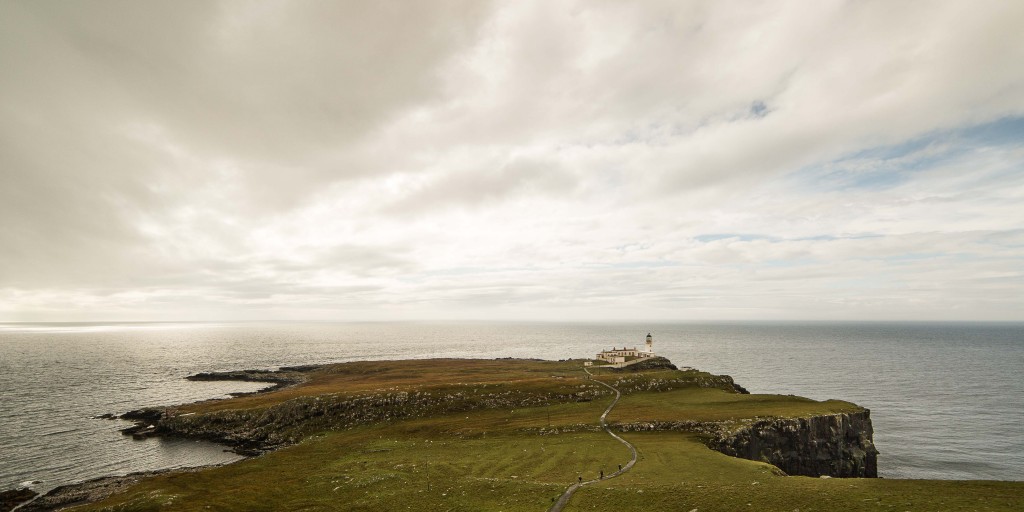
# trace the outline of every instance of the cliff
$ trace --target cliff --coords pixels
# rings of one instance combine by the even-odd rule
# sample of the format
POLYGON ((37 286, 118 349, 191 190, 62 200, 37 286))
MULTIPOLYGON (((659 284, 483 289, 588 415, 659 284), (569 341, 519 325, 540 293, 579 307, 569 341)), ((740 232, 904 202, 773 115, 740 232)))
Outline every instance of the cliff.
MULTIPOLYGON (((587 381, 575 383, 560 377, 537 389, 536 384, 464 383, 410 387, 405 390, 377 388, 371 392, 302 394, 256 407, 213 407, 198 410, 174 408, 146 409, 128 412, 121 417, 138 423, 124 432, 140 438, 157 435, 203 439, 226 444, 243 454, 256 454, 293 444, 312 433, 348 429, 358 426, 489 409, 513 409, 592 401, 608 391, 587 381)), ((690 411, 686 421, 647 421, 616 424, 621 431, 678 430, 702 433, 708 447, 731 456, 767 462, 792 475, 848 477, 875 477, 877 473, 877 453, 872 440, 872 427, 868 411, 846 403, 849 408, 829 411, 822 404, 797 397, 776 397, 776 401, 786 404, 787 413, 744 420, 726 419, 704 421, 690 411), (810 407, 812 411, 791 409, 794 405, 810 407)), ((663 414, 672 404, 672 392, 698 388, 724 394, 741 404, 762 398, 750 395, 729 376, 693 371, 680 372, 665 358, 654 358, 644 366, 609 372, 610 382, 626 395, 657 396, 656 407, 663 414)), ((240 380, 272 382, 275 390, 325 378, 324 372, 349 373, 354 364, 336 367, 307 367, 283 368, 276 372, 257 370, 204 374, 188 377, 194 380, 240 380)), ((378 373, 379 367, 370 372, 349 375, 358 380, 378 373)))
POLYGON ((637 372, 655 370, 678 370, 678 368, 673 364, 666 357, 653 357, 645 358, 623 367, 606 367, 610 371, 619 373, 624 372, 637 372))
POLYGON ((877 451, 873 443, 873 432, 869 411, 864 411, 790 418, 774 418, 749 421, 703 421, 635 422, 615 425, 619 430, 625 432, 654 431, 682 431, 701 434, 708 447, 730 456, 769 463, 779 468, 788 475, 877 478, 877 451))
POLYGON ((791 475, 846 477, 877 477, 877 451, 873 443, 873 431, 869 411, 865 409, 861 412, 826 415, 803 418, 781 418, 760 420, 709 441, 708 446, 727 455, 770 463, 791 475))
POLYGON ((253 455, 296 443, 307 435, 318 432, 344 430, 359 426, 488 409, 510 409, 545 406, 553 404, 587 402, 609 393, 593 383, 551 387, 541 390, 524 389, 498 384, 484 384, 456 389, 427 389, 404 391, 393 390, 354 394, 328 394, 299 397, 265 407, 217 410, 198 413, 181 411, 175 408, 131 410, 120 418, 136 421, 136 425, 121 432, 139 438, 153 436, 168 436, 207 440, 231 446, 237 452, 244 455, 253 455))

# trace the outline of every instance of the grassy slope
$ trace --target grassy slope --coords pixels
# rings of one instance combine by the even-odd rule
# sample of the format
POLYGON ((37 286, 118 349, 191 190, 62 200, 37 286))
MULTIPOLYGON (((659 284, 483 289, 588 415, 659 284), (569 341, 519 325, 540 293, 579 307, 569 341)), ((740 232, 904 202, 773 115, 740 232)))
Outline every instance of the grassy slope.
POLYGON ((608 419, 614 423, 627 423, 639 421, 714 421, 749 419, 757 417, 791 417, 861 411, 860 407, 850 403, 836 400, 820 402, 805 398, 785 395, 743 395, 712 388, 684 388, 662 393, 641 393, 631 395, 613 410, 608 419))
MULTIPOLYGON (((578 475, 592 479, 601 468, 608 472, 629 459, 628 450, 605 434, 579 425, 595 425, 610 396, 595 401, 511 410, 488 410, 362 427, 312 436, 298 445, 232 465, 200 472, 155 477, 86 510, 219 510, 544 510, 578 475), (561 426, 562 433, 541 433, 561 426)), ((566 510, 796 510, 1024 510, 1024 483, 825 479, 777 476, 770 465, 725 456, 708 449, 689 433, 662 432, 626 435, 639 449, 641 458, 631 474, 579 491, 566 510)), ((319 370, 306 385, 275 393, 200 404, 183 408, 195 412, 244 407, 264 407, 303 395, 323 393, 352 393, 385 390, 465 388, 473 385, 500 384, 545 390, 585 384, 579 362, 439 360, 351 364, 319 370)), ((737 394, 675 384, 676 390, 627 393, 611 416, 612 421, 709 420, 818 414, 859 410, 855 405, 837 401, 817 402, 797 397, 737 394)), ((627 378, 653 381, 702 375, 695 372, 653 372, 631 376, 601 374, 597 378, 610 382, 627 378)))
POLYGON ((601 510, 645 510, 688 511, 696 508, 701 511, 718 510, 822 511, 837 510, 852 511, 921 510, 925 511, 992 510, 1024 510, 1024 483, 1012 482, 863 479, 828 479, 777 476, 772 465, 729 457, 708 449, 692 435, 670 432, 628 434, 624 436, 638 447, 640 458, 633 472, 578 494, 566 511, 601 510))

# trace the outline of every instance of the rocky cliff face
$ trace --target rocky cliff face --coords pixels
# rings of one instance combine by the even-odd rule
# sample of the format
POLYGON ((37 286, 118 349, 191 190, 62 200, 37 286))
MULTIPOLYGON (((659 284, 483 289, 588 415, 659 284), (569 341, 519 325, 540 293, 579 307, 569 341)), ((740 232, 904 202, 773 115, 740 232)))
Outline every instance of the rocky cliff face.
POLYGON ((132 411, 121 417, 138 423, 121 431, 139 438, 159 435, 204 439, 232 446, 239 454, 252 455, 297 442, 305 435, 319 431, 342 430, 361 425, 474 410, 499 408, 511 409, 571 402, 587 402, 609 393, 596 385, 588 383, 575 387, 569 387, 558 392, 540 393, 504 388, 486 391, 483 384, 474 390, 447 392, 428 391, 371 393, 353 396, 329 395, 296 398, 267 408, 228 410, 199 414, 179 414, 173 408, 132 411))
POLYGON ((691 387, 711 388, 720 389, 730 393, 749 394, 747 390, 735 383, 731 377, 726 375, 714 375, 703 373, 697 373, 674 378, 663 378, 656 376, 652 377, 641 373, 642 374, 626 374, 617 378, 611 383, 624 394, 647 391, 663 391, 691 387))
POLYGON ((634 373, 643 371, 656 370, 675 370, 679 369, 665 357, 656 356, 640 360, 621 368, 610 367, 609 370, 614 373, 630 372, 634 373))
POLYGON ((846 477, 877 477, 877 452, 872 439, 873 431, 868 409, 860 412, 796 418, 760 420, 731 432, 717 436, 708 443, 710 447, 728 455, 771 463, 791 475, 846 477))
POLYGON ((683 431, 701 434, 709 447, 730 456, 771 463, 790 475, 844 477, 877 477, 877 453, 872 440, 873 431, 868 409, 860 412, 813 416, 804 418, 780 418, 746 421, 703 422, 695 421, 618 423, 615 427, 624 432, 637 431, 683 431))

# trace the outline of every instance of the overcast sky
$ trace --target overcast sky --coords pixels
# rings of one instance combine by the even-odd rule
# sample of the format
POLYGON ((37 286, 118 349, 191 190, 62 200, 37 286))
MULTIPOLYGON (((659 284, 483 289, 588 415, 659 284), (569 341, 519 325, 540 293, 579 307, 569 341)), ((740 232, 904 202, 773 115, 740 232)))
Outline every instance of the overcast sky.
POLYGON ((454 319, 578 320, 1024 320, 1024 1, 570 2, 253 2, 29 1, 0 1, 0 321, 321 319, 325 320, 454 319))

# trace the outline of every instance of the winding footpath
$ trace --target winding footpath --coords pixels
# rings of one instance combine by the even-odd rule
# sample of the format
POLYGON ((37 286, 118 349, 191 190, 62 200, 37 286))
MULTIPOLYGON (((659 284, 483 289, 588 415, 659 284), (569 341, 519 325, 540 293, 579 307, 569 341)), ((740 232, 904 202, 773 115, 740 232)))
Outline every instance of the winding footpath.
MULTIPOLYGON (((609 413, 619 401, 621 394, 618 389, 608 384, 594 379, 590 379, 612 390, 615 394, 615 398, 604 411, 600 418, 601 427, 612 437, 623 444, 630 449, 632 456, 631 460, 621 469, 605 477, 604 480, 616 477, 630 470, 635 464, 637 460, 637 452, 635 447, 630 443, 611 431, 607 423, 606 418, 609 413)), ((602 481, 601 479, 597 479, 579 482, 571 485, 547 512, 561 512, 572 496, 576 491, 582 487, 602 481)), ((593 378, 593 376, 585 366, 584 371, 593 378)))

